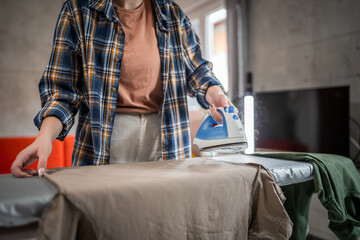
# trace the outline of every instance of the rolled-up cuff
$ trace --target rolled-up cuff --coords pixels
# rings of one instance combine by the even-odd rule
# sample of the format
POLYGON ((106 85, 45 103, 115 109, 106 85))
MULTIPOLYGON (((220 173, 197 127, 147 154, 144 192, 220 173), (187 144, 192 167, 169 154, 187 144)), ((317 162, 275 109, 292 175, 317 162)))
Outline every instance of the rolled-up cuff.
POLYGON ((211 106, 210 105, 206 100, 206 93, 208 89, 212 86, 219 86, 223 91, 226 95, 226 92, 222 85, 218 80, 211 77, 204 77, 208 79, 206 79, 206 83, 201 85, 201 86, 197 94, 197 100, 201 107, 205 109, 207 109, 211 106))
POLYGON ((66 105, 66 104, 59 102, 52 102, 50 103, 45 105, 39 112, 33 120, 36 127, 40 130, 43 120, 47 117, 52 116, 56 117, 62 122, 63 126, 63 128, 61 132, 57 138, 58 140, 63 141, 67 135, 74 123, 74 118, 72 113, 66 105))

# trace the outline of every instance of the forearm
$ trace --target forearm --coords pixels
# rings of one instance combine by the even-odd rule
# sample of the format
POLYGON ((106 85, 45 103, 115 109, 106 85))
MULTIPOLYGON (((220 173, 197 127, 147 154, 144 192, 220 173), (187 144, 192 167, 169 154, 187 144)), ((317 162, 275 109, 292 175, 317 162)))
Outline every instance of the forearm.
POLYGON ((52 142, 58 137, 63 128, 63 124, 62 123, 57 117, 49 116, 50 117, 46 117, 43 121, 37 138, 45 139, 46 140, 52 142))

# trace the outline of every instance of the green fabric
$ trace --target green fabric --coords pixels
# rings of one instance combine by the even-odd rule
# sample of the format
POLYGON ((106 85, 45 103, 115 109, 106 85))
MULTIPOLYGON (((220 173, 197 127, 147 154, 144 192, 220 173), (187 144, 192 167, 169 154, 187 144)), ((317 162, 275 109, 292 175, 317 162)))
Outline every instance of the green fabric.
MULTIPOLYGON (((358 240, 360 236, 360 177, 352 161, 348 158, 342 156, 330 154, 310 153, 280 152, 258 152, 253 155, 289 160, 304 161, 310 162, 314 165, 313 176, 313 181, 315 190, 321 203, 328 211, 328 217, 330 221, 329 228, 336 234, 339 239, 354 240, 358 240)), ((303 212, 298 212, 301 216, 294 220, 298 225, 298 230, 294 228, 294 239, 305 239, 304 235, 296 236, 295 235, 303 232, 304 224, 308 224, 304 220, 305 216, 307 220, 308 210, 311 197, 309 186, 305 184, 299 184, 288 188, 288 195, 284 192, 285 196, 288 197, 288 203, 286 205, 294 207, 303 212), (303 206, 298 206, 297 202, 302 202, 298 198, 306 198, 310 198, 303 202, 303 206)), ((288 212, 293 211, 287 208, 288 212)), ((292 213, 293 216, 297 215, 292 213)))

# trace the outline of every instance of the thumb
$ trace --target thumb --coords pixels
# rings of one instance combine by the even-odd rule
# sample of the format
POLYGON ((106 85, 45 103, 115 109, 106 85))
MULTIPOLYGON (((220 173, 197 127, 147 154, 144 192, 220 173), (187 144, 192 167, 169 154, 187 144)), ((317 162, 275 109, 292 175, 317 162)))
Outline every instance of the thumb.
POLYGON ((38 169, 38 173, 39 177, 42 177, 44 175, 47 164, 47 162, 49 155, 47 153, 41 152, 39 154, 38 168, 36 169, 38 169))
POLYGON ((221 106, 225 108, 225 107, 229 107, 229 100, 226 95, 223 95, 221 98, 221 106))

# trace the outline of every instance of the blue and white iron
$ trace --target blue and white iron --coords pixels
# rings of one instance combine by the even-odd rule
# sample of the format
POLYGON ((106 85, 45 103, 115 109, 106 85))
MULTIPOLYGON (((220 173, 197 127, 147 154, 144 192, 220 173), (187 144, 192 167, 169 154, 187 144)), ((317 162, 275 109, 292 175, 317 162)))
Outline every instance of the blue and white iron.
POLYGON ((247 140, 245 135, 245 131, 242 123, 233 106, 225 108, 221 107, 216 108, 222 114, 223 120, 222 124, 217 123, 212 117, 211 114, 206 115, 195 136, 193 144, 199 147, 200 151, 210 152, 227 153, 232 153, 239 152, 247 148, 247 140))

